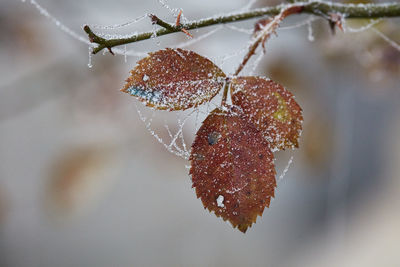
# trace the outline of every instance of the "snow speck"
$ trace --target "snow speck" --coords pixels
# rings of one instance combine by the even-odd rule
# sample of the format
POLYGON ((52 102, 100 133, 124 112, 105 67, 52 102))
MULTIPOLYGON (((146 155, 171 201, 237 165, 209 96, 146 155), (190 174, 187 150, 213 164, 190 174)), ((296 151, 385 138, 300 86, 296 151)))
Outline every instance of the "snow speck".
POLYGON ((93 67, 92 62, 92 55, 93 49, 90 45, 88 51, 88 67, 91 68, 93 67))
POLYGON ((313 34, 312 21, 309 21, 307 22, 308 26, 308 40, 311 42, 313 42, 315 39, 313 34))
POLYGON ((224 202, 224 197, 221 195, 219 195, 216 201, 217 202, 217 206, 223 208, 224 207, 223 200, 224 202))
POLYGON ((149 76, 145 74, 142 79, 144 82, 145 80, 145 82, 149 80, 149 76))

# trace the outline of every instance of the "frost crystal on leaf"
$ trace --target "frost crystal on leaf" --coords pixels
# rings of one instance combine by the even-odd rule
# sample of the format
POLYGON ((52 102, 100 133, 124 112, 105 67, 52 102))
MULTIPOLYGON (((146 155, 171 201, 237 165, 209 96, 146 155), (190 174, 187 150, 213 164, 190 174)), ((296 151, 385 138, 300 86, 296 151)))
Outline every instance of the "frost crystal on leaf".
POLYGON ((196 135, 190 156, 192 181, 197 195, 202 201, 205 208, 226 220, 243 232, 255 222, 258 215, 262 215, 264 208, 269 206, 270 200, 274 195, 274 190, 276 186, 275 171, 273 161, 273 155, 266 140, 240 110, 235 107, 230 107, 223 109, 217 108, 206 118, 196 135), (209 141, 212 135, 212 142, 209 141))
POLYGON ((271 80, 265 78, 252 76, 250 77, 237 77, 232 80, 231 85, 232 103, 240 107, 250 120, 264 136, 270 144, 273 151, 289 148, 293 148, 298 147, 298 140, 301 134, 303 117, 301 108, 295 100, 293 95, 281 85, 271 80))
POLYGON ((131 76, 126 80, 127 82, 122 91, 138 98, 148 106, 163 110, 180 110, 198 106, 204 102, 211 100, 219 91, 222 87, 225 81, 225 75, 216 65, 206 58, 199 55, 193 52, 177 48, 179 49, 167 49, 158 51, 139 61, 137 65, 131 72, 131 76))
POLYGON ((223 208, 224 207, 223 200, 224 202, 224 197, 221 195, 219 195, 216 201, 217 201, 217 206, 223 208))

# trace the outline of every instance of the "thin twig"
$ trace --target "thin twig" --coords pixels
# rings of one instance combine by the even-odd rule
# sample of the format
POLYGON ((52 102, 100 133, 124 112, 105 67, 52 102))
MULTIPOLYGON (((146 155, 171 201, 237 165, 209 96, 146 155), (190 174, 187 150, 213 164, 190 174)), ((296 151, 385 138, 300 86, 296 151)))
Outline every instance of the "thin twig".
MULTIPOLYGON (((249 60, 255 53, 256 50, 261 43, 265 43, 271 35, 279 26, 283 19, 290 15, 299 13, 303 10, 303 6, 290 6, 286 9, 284 9, 264 26, 260 26, 261 28, 254 34, 256 34, 253 39, 247 53, 233 75, 236 76, 241 72, 249 60)), ((223 97, 222 96, 221 106, 225 105, 227 98, 229 87, 229 80, 224 88, 223 97)))
POLYGON ((291 6, 286 9, 282 10, 281 13, 274 17, 274 19, 261 29, 257 34, 254 39, 254 40, 250 46, 248 52, 245 56, 243 60, 237 69, 234 74, 235 76, 238 75, 247 63, 249 59, 253 56, 257 48, 261 42, 265 42, 276 29, 279 25, 282 20, 288 16, 292 14, 300 13, 304 7, 300 6, 291 6))
MULTIPOLYGON (((242 11, 232 14, 218 16, 199 20, 176 26, 171 26, 169 29, 164 27, 155 32, 146 32, 126 38, 105 39, 98 36, 93 32, 89 26, 85 25, 84 30, 88 35, 90 41, 99 45, 93 49, 93 55, 106 48, 110 49, 117 46, 149 39, 154 35, 160 36, 182 31, 182 29, 189 30, 205 27, 218 24, 222 24, 240 21, 267 15, 277 15, 283 10, 291 6, 293 4, 283 4, 275 6, 255 9, 248 11, 242 11)), ((333 13, 343 14, 344 18, 371 18, 394 17, 400 16, 400 3, 365 4, 346 4, 316 1, 310 2, 296 2, 295 5, 304 7, 301 13, 313 14, 318 16, 327 17, 333 13)))

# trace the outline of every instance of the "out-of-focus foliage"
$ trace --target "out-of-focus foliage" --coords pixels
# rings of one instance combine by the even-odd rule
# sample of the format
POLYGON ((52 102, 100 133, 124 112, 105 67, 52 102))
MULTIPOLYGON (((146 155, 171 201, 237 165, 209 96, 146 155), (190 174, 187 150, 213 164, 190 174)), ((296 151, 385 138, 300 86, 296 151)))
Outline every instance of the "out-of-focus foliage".
POLYGON ((69 217, 73 217, 80 214, 93 204, 111 184, 117 174, 115 155, 110 147, 108 148, 101 144, 95 145, 77 146, 60 155, 53 163, 49 176, 49 181, 47 191, 47 202, 50 212, 64 219, 69 217))

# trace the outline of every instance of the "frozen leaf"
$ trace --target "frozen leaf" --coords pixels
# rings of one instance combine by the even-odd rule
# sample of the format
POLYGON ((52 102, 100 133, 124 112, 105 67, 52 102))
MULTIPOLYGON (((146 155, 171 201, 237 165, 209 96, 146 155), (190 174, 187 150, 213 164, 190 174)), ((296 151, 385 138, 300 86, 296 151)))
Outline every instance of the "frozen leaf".
POLYGON ((233 226, 244 232, 255 222, 258 215, 262 215, 264 208, 269 206, 276 185, 273 155, 269 148, 269 144, 253 124, 249 123, 243 113, 238 108, 228 108, 223 110, 215 109, 205 120, 197 133, 192 148, 190 173, 192 177, 193 186, 196 190, 197 197, 201 199, 204 206, 210 211, 214 211, 217 216, 230 221, 233 226))
POLYGON ((239 106, 248 117, 262 133, 270 144, 273 151, 288 148, 298 147, 298 140, 301 133, 303 117, 302 116, 302 110, 295 100, 293 95, 281 85, 271 80, 264 78, 263 77, 238 77, 233 79, 231 83, 231 92, 233 104, 239 106))
POLYGON ((223 85, 225 80, 225 75, 216 65, 206 58, 199 55, 191 51, 180 49, 168 49, 158 51, 139 61, 137 65, 131 72, 131 76, 127 79, 127 83, 122 90, 123 91, 137 97, 148 106, 164 110, 179 110, 197 106, 213 98, 219 91, 223 85))

